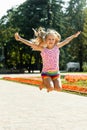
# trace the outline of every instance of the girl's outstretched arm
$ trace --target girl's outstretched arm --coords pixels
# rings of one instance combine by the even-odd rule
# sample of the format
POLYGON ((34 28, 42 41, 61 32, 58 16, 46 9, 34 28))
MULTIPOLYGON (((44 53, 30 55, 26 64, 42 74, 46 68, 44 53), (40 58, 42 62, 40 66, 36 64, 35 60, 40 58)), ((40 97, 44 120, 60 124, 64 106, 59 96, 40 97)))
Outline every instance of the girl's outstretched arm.
POLYGON ((71 36, 67 38, 63 41, 57 44, 58 47, 60 48, 67 44, 75 38, 78 37, 81 32, 82 31, 78 31, 76 34, 74 34, 71 36))
POLYGON ((32 42, 25 39, 21 37, 20 36, 18 33, 14 33, 16 34, 14 35, 16 40, 21 42, 29 46, 32 46, 32 42))
POLYGON ((30 46, 33 50, 38 51, 42 51, 43 47, 41 47, 38 45, 36 45, 30 41, 27 40, 21 37, 20 36, 18 33, 15 33, 15 38, 16 40, 21 42, 25 44, 26 45, 30 46))

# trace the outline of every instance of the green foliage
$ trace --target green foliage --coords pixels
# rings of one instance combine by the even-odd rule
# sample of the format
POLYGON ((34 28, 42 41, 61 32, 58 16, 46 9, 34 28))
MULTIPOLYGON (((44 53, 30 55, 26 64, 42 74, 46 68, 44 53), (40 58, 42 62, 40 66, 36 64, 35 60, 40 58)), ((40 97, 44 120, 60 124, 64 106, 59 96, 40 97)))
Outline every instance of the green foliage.
POLYGON ((87 72, 87 62, 84 62, 82 68, 83 68, 83 72, 87 72))
MULTIPOLYGON (((83 19, 83 11, 86 4, 86 0, 78 0, 80 1, 76 0, 70 0, 69 3, 69 4, 66 11, 66 21, 68 22, 65 22, 69 24, 67 25, 66 23, 67 29, 67 34, 69 34, 67 35, 72 34, 78 31, 82 31, 83 29, 83 22, 84 24, 83 19)), ((83 47, 82 34, 80 34, 80 36, 72 41, 71 44, 69 44, 66 48, 66 50, 67 60, 71 61, 75 61, 79 62, 81 67, 81 72, 82 70, 82 66, 84 54, 83 51, 83 47), (69 54, 71 58, 69 60, 68 54, 69 54)))
POLYGON ((87 8, 85 8, 83 12, 83 21, 84 21, 82 35, 82 42, 83 44, 82 49, 84 50, 83 55, 83 61, 84 63, 87 58, 87 8))

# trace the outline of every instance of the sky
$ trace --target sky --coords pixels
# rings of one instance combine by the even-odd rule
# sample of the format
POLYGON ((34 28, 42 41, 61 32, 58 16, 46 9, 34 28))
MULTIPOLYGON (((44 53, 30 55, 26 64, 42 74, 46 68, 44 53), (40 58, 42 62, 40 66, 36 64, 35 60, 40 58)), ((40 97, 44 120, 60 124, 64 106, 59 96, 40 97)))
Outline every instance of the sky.
POLYGON ((21 4, 27 0, 0 0, 1 1, 0 4, 0 18, 6 14, 7 10, 11 9, 12 7, 16 7, 16 6, 21 4))
MULTIPOLYGON (((1 1, 0 4, 0 18, 6 14, 7 10, 12 9, 10 8, 18 6, 27 0, 0 0, 1 1)), ((68 1, 70 0, 65 0, 68 1)))

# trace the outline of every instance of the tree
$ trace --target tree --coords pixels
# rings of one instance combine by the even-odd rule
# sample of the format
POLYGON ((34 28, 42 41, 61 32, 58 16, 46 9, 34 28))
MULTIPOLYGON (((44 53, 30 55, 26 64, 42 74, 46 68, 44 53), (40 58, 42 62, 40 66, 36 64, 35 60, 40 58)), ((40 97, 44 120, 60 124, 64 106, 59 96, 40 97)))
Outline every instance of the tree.
MULTIPOLYGON (((67 29, 70 35, 71 34, 72 34, 78 31, 78 30, 81 31, 83 30, 83 12, 84 8, 86 5, 86 0, 78 0, 80 1, 76 0, 70 0, 69 3, 69 5, 66 11, 66 19, 68 20, 66 20, 68 24, 67 25, 67 29)), ((83 48, 82 36, 81 34, 78 38, 72 41, 72 44, 69 44, 67 48, 67 52, 71 55, 72 55, 72 57, 71 61, 77 61, 79 62, 81 67, 81 71, 82 71, 83 55, 83 51, 82 47, 83 48)))
POLYGON ((82 35, 82 39, 83 49, 82 47, 83 51, 83 62, 86 62, 87 56, 87 8, 85 8, 83 12, 83 21, 84 21, 82 35))

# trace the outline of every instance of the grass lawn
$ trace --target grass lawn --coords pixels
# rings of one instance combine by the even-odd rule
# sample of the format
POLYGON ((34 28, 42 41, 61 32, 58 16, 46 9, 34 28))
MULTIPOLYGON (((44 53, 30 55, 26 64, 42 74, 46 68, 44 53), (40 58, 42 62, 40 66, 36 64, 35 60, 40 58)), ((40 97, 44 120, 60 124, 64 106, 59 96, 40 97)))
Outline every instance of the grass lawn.
POLYGON ((62 80, 61 78, 62 84, 66 84, 69 85, 82 87, 87 88, 87 80, 85 81, 81 81, 83 80, 75 82, 70 82, 66 81, 63 77, 62 80))
POLYGON ((77 74, 78 75, 83 74, 83 75, 87 74, 87 72, 68 72, 60 71, 61 73, 61 75, 72 74, 77 74))

